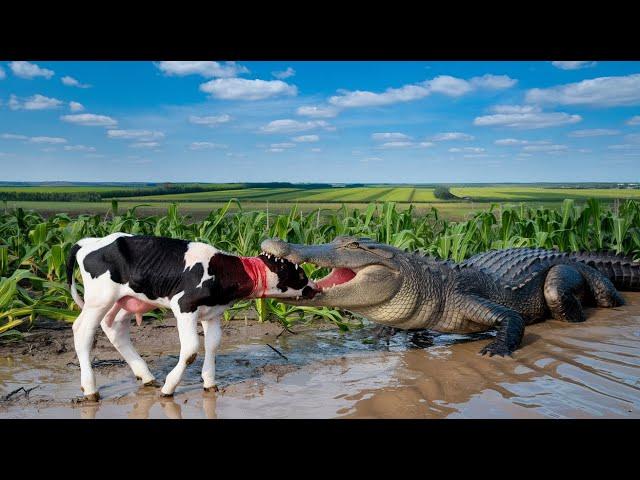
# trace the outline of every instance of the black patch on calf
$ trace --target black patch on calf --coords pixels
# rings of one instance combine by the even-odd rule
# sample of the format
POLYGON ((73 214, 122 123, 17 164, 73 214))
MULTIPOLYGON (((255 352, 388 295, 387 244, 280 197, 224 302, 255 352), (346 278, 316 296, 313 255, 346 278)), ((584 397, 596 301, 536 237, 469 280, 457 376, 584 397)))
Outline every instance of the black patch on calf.
POLYGON ((304 271, 300 266, 296 269, 295 264, 285 259, 277 259, 273 256, 269 257, 261 254, 258 258, 265 263, 269 270, 278 275, 278 282, 277 286, 283 293, 289 288, 296 290, 300 290, 307 285, 308 281, 307 277, 304 271))
POLYGON ((118 238, 110 244, 86 255, 83 266, 93 279, 109 271, 113 281, 122 284, 128 283, 133 291, 144 294, 152 301, 163 297, 171 298, 181 292, 185 292, 178 302, 181 312, 193 312, 201 305, 211 306, 224 305, 249 295, 253 289, 253 282, 244 270, 241 260, 237 257, 220 253, 213 256, 209 262, 208 273, 214 277, 205 281, 198 288, 204 273, 203 263, 196 263, 191 268, 186 270, 185 256, 190 242, 184 240, 150 236, 126 236, 118 238))

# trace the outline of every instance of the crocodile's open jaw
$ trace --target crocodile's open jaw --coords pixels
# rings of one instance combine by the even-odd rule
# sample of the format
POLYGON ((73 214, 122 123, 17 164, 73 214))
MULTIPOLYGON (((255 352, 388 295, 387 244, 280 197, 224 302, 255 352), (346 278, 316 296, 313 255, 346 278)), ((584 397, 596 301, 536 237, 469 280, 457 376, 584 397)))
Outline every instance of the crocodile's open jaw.
POLYGON ((283 301, 299 305, 320 306, 320 305, 342 307, 360 306, 371 302, 371 298, 382 301, 397 290, 399 285, 396 265, 391 260, 392 254, 385 252, 379 244, 371 246, 366 243, 366 239, 353 239, 349 237, 339 237, 331 243, 320 245, 304 245, 292 244, 275 239, 266 240, 261 244, 265 254, 285 259, 296 264, 309 263, 332 270, 325 277, 314 280, 316 288, 313 295, 308 294, 305 298, 293 301, 289 299, 283 301))

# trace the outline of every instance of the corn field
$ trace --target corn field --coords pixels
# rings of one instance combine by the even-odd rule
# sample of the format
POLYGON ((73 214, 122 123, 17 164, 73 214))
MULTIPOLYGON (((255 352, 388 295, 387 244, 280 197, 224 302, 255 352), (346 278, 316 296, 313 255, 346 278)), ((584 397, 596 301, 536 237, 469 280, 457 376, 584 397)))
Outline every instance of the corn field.
MULTIPOLYGON (((108 216, 83 215, 73 219, 63 212, 47 218, 33 212, 17 209, 0 213, 0 340, 19 337, 18 326, 32 322, 39 316, 72 323, 80 311, 72 299, 66 285, 65 263, 70 247, 82 237, 100 237, 116 232, 162 236, 205 242, 232 253, 248 256, 259 254, 261 240, 272 237, 303 244, 325 243, 340 235, 366 236, 402 249, 460 261, 482 251, 512 247, 533 247, 556 248, 562 251, 611 250, 638 258, 640 254, 640 202, 631 200, 608 207, 591 198, 582 206, 576 206, 572 200, 565 200, 560 209, 534 208, 523 205, 512 207, 492 206, 489 210, 473 213, 467 221, 451 222, 441 218, 435 208, 425 215, 417 216, 412 208, 398 212, 394 203, 371 204, 364 210, 343 208, 302 214, 296 206, 286 214, 271 215, 266 211, 243 211, 238 200, 232 200, 225 206, 210 213, 203 221, 195 222, 180 214, 176 204, 169 205, 166 216, 138 216, 135 207, 121 213, 115 200, 108 216), (227 212, 234 202, 240 209, 234 213, 227 212)), ((226 318, 253 307, 261 320, 273 319, 288 327, 297 321, 320 317, 334 322, 344 330, 360 320, 340 311, 324 307, 318 308, 290 306, 269 299, 240 301, 225 314, 226 318)), ((311 279, 326 275, 327 271, 306 263, 303 267, 311 279)), ((146 315, 161 317, 165 312, 159 310, 146 315)))

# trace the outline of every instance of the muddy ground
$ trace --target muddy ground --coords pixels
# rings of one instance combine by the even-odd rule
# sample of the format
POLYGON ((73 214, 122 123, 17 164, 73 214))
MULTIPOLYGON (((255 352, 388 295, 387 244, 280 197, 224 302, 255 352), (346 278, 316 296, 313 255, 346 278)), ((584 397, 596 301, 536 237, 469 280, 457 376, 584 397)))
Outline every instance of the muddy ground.
MULTIPOLYGON (((203 393, 200 377, 202 355, 189 367, 173 399, 159 398, 159 389, 141 386, 103 334, 99 332, 93 354, 97 380, 103 400, 97 404, 77 404, 72 401, 79 395, 79 373, 70 326, 54 322, 41 322, 20 342, 0 345, 0 418, 334 418, 640 418, 640 293, 624 293, 627 305, 616 309, 588 309, 588 320, 580 325, 551 321, 527 327, 522 348, 509 359, 481 357, 477 352, 491 338, 491 334, 471 336, 434 334, 427 332, 400 332, 388 337, 378 335, 374 325, 344 333, 328 324, 295 327, 295 335, 272 323, 238 320, 225 323, 222 345, 217 358, 217 379, 222 391, 218 393, 203 393)), ((132 326, 133 343, 161 381, 176 363, 179 345, 173 318, 163 322, 146 320, 141 327, 132 326)))

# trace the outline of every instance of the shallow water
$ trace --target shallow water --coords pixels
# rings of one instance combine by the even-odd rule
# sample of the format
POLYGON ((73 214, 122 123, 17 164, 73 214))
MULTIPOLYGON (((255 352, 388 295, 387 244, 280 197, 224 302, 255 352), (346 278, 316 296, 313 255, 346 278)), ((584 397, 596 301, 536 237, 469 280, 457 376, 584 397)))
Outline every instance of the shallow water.
MULTIPOLYGON (((115 374, 95 369, 102 399, 99 404, 75 405, 69 401, 78 394, 79 371, 72 365, 49 365, 26 360, 0 359, 0 395, 4 396, 19 387, 39 387, 30 392, 28 400, 0 403, 0 418, 330 418, 636 418, 640 418, 640 294, 624 294, 628 305, 615 309, 596 309, 588 311, 588 320, 580 325, 551 321, 527 327, 523 347, 511 358, 482 357, 477 353, 490 336, 433 335, 402 332, 387 339, 375 339, 372 327, 344 334, 334 330, 312 331, 276 338, 248 338, 237 344, 225 344, 217 358, 217 379, 224 391, 218 394, 203 393, 200 381, 200 360, 189 368, 173 399, 160 399, 158 390, 139 386, 128 370, 118 369, 115 374), (267 341, 288 358, 283 358, 266 346, 267 341)), ((178 359, 176 355, 163 355, 151 370, 162 380, 178 359)))

